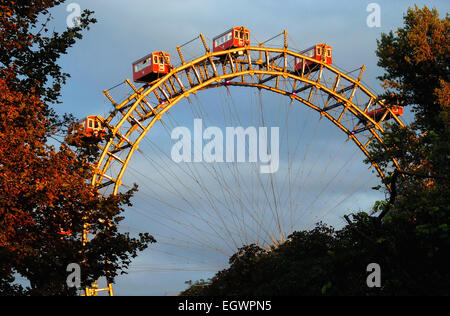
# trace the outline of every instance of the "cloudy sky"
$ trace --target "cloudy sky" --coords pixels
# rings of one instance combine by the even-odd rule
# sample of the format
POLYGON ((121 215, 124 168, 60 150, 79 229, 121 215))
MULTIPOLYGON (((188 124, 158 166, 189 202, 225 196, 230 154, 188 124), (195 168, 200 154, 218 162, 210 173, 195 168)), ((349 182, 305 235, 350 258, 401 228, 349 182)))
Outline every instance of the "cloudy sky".
MULTIPOLYGON (((374 1, 349 0, 335 1, 330 0, 318 1, 230 0, 226 1, 188 0, 155 1, 151 0, 77 0, 52 10, 55 29, 60 30, 65 27, 70 3, 78 4, 83 9, 93 10, 98 21, 85 36, 59 63, 72 76, 63 90, 63 103, 56 107, 57 113, 71 113, 80 118, 90 114, 104 115, 112 109, 101 92, 131 77, 131 62, 153 51, 162 50, 176 56, 176 47, 203 33, 208 41, 233 26, 243 25, 251 30, 253 42, 265 40, 287 29, 291 43, 298 49, 310 47, 316 43, 327 43, 333 47, 333 63, 348 71, 366 64, 366 72, 362 80, 377 93, 383 91, 375 77, 383 72, 377 67, 376 42, 381 33, 401 27, 403 14, 413 3, 409 1, 376 1, 380 9, 381 27, 367 26, 368 5, 374 1)), ((141 147, 141 152, 134 159, 130 169, 124 179, 125 183, 137 182, 141 189, 136 198, 134 207, 127 211, 127 218, 123 228, 131 232, 147 231, 163 242, 149 249, 136 259, 129 275, 118 278, 115 290, 118 295, 170 295, 185 288, 184 281, 210 277, 218 269, 226 266, 228 254, 233 253, 233 245, 248 242, 263 234, 254 217, 260 217, 268 228, 271 222, 270 212, 247 217, 230 214, 222 221, 219 215, 203 204, 201 190, 207 189, 213 194, 223 192, 223 185, 233 187, 230 174, 223 176, 221 182, 208 175, 210 166, 177 165, 167 160, 165 154, 170 153, 171 137, 157 137, 160 133, 156 130, 141 147), (201 188, 181 175, 181 181, 174 178, 191 168, 198 168, 195 174, 204 182, 201 188), (200 216, 193 212, 204 209, 210 212, 194 224, 200 216), (164 173, 156 166, 165 165, 164 173), (157 152, 155 145, 165 153, 157 152)), ((375 200, 384 196, 369 189, 379 181, 362 162, 363 156, 332 126, 299 108, 290 113, 290 126, 308 127, 292 166, 283 156, 279 174, 272 179, 262 179, 261 182, 274 184, 278 188, 279 208, 287 216, 286 230, 306 228, 320 219, 337 227, 342 224, 342 214, 361 209, 368 210, 375 200), (302 213, 302 207, 289 206, 289 195, 283 190, 288 173, 293 174, 293 170, 299 171, 295 190, 305 196, 299 203, 308 207, 307 213, 302 213), (300 209, 297 213, 285 209, 300 209)), ((265 94, 260 97, 254 92, 235 90, 230 97, 227 91, 209 91, 192 101, 203 108, 213 117, 219 113, 203 105, 210 104, 225 108, 231 104, 246 105, 250 109, 263 108, 262 112, 270 113, 267 107, 271 104, 289 105, 289 101, 265 94)), ((240 185, 250 188, 256 181, 251 167, 243 166, 236 171, 241 176, 240 185)), ((435 7, 443 16, 450 6, 447 0, 417 1, 417 5, 435 7)), ((196 114, 189 115, 181 110, 173 113, 174 121, 189 126, 196 114)), ((251 192, 252 200, 258 209, 263 209, 265 199, 261 192, 251 192)), ((238 203, 229 196, 227 211, 240 212, 238 203)), ((200 52, 194 46, 186 48, 185 57, 197 56, 200 52)), ((253 124, 249 118, 247 126, 253 124)), ((221 166, 225 172, 227 166, 221 166)))

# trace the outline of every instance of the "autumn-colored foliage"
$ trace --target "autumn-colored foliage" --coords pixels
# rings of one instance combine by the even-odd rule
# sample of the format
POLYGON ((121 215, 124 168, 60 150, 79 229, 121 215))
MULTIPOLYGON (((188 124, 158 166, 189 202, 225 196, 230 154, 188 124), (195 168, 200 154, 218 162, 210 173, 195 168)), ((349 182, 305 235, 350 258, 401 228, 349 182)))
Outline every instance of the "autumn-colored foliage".
POLYGON ((95 144, 82 144, 77 148, 69 147, 60 135, 64 135, 72 121, 70 116, 59 118, 52 109, 51 104, 58 103, 61 84, 68 78, 56 63, 59 56, 75 43, 75 39, 81 38, 81 31, 96 20, 89 17, 91 12, 84 12, 80 26, 63 32, 48 34, 47 25, 50 19, 44 22, 41 29, 35 30, 40 16, 48 14, 48 9, 64 1, 37 0, 24 2, 2 1, 0 7, 0 295, 28 294, 35 295, 72 295, 77 293, 76 288, 68 288, 66 283, 68 263, 77 263, 81 265, 83 286, 87 286, 101 276, 105 276, 112 281, 116 275, 124 271, 134 256, 154 240, 149 234, 141 234, 137 239, 119 232, 117 227, 121 219, 120 215, 125 205, 131 205, 130 199, 136 188, 120 195, 103 197, 91 185, 92 171, 91 164, 96 158, 95 144), (89 224, 90 242, 83 246, 83 236, 84 224, 89 224), (17 275, 27 281, 20 284, 14 281, 17 275))

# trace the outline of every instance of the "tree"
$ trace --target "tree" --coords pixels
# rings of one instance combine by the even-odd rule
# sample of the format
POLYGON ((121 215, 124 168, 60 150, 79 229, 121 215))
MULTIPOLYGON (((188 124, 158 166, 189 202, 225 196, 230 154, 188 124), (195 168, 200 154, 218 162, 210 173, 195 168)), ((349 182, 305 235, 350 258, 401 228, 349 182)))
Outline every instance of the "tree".
POLYGON ((383 139, 389 149, 385 150, 376 145, 372 145, 369 150, 376 161, 388 172, 388 160, 394 158, 398 160, 400 168, 384 181, 392 183, 395 189, 389 202, 382 205, 383 216, 390 210, 389 221, 393 217, 412 221, 420 238, 430 249, 429 255, 435 254, 434 248, 440 248, 439 252, 450 245, 449 228, 450 224, 449 191, 449 163, 450 115, 450 19, 448 15, 441 20, 437 11, 426 8, 420 9, 416 5, 415 9, 409 9, 404 18, 405 27, 398 29, 396 33, 383 34, 378 44, 379 65, 387 71, 381 78, 390 94, 411 108, 415 115, 414 121, 404 129, 388 125, 388 132, 383 139), (431 247, 432 242, 436 245, 431 247))
POLYGON ((349 224, 339 230, 320 224, 313 230, 293 233, 283 245, 268 252, 249 251, 246 247, 242 249, 233 257, 240 258, 239 254, 245 252, 245 266, 239 261, 230 261, 230 267, 216 274, 209 282, 185 291, 183 295, 226 295, 230 294, 285 295, 450 295, 450 262, 448 254, 450 250, 449 134, 450 76, 450 20, 448 15, 441 20, 437 11, 415 6, 409 9, 404 18, 404 27, 381 36, 377 48, 378 63, 386 72, 380 77, 387 91, 380 98, 412 108, 415 115, 414 121, 404 128, 387 124, 383 141, 386 146, 372 143, 369 148, 371 157, 388 176, 384 181, 391 186, 388 200, 376 202, 371 215, 362 212, 345 217, 349 224), (369 288, 366 283, 368 263, 376 263, 381 267, 382 283, 381 288, 369 288), (400 168, 393 170, 392 158, 397 159, 400 168))
POLYGON ((82 32, 95 22, 90 11, 84 11, 78 25, 61 33, 53 32, 49 34, 48 25, 51 21, 50 9, 65 1, 38 0, 23 2, 5 0, 0 5, 0 194, 0 295, 24 294, 35 295, 77 295, 76 288, 67 288, 67 264, 78 263, 81 267, 82 286, 88 286, 100 277, 105 275, 111 282, 120 273, 124 273, 132 258, 154 241, 152 236, 146 233, 134 238, 119 232, 118 227, 124 207, 131 204, 131 198, 137 187, 119 195, 102 197, 90 184, 92 173, 91 163, 97 158, 96 144, 83 143, 79 148, 71 148, 61 136, 67 133, 67 127, 74 122, 70 115, 59 118, 51 107, 59 102, 61 85, 65 83, 69 75, 63 72, 57 64, 57 59, 82 37, 82 32), (84 224, 89 224, 90 241, 83 245, 84 224), (28 280, 29 286, 15 283, 15 278, 17 274, 28 280), (50 137, 60 142, 59 148, 49 144, 50 137), (47 15, 43 23, 38 21, 47 15))

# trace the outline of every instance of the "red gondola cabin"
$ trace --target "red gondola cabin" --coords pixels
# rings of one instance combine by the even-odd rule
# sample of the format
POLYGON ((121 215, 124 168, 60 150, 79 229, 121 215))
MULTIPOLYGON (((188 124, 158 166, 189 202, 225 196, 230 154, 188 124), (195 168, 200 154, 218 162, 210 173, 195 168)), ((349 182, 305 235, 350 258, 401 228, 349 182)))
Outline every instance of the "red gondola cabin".
POLYGON ((99 116, 93 115, 87 117, 82 121, 72 126, 68 133, 71 135, 76 135, 74 134, 80 135, 84 139, 89 139, 102 138, 106 136, 106 128, 102 125, 103 118, 99 116))
POLYGON ((246 28, 242 26, 237 26, 225 32, 218 36, 213 39, 213 52, 217 52, 235 48, 243 47, 250 44, 250 31, 246 28))
POLYGON ((154 52, 144 57, 133 63, 133 78, 134 82, 141 82, 145 83, 153 81, 159 77, 170 72, 171 67, 170 60, 170 54, 160 51, 158 52, 154 52))
MULTIPOLYGON (((378 108, 367 113, 367 115, 374 119, 376 121, 382 120, 381 119, 385 113, 386 109, 384 108, 378 108)), ((397 116, 399 116, 403 115, 403 107, 401 106, 393 106, 389 109, 397 116)), ((388 113, 385 119, 388 120, 392 118, 392 114, 388 113)))
MULTIPOLYGON (((327 64, 332 64, 332 50, 331 46, 324 44, 316 44, 316 45, 309 48, 303 51, 299 52, 301 54, 307 57, 309 57, 318 61, 322 61, 322 60, 327 64)), ((295 60, 295 70, 298 71, 302 71, 303 65, 302 59, 296 57, 295 60)), ((309 67, 314 62, 307 60, 305 60, 305 67, 309 67)))

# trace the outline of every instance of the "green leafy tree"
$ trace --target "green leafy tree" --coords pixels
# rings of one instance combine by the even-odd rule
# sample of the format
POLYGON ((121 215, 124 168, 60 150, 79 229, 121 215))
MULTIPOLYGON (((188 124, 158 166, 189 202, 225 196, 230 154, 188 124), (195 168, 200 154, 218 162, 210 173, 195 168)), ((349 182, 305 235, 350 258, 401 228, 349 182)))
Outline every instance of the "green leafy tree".
POLYGON ((429 248, 429 256, 438 255, 446 247, 450 245, 449 227, 450 223, 449 192, 449 159, 450 145, 449 141, 450 85, 450 19, 448 15, 441 20, 437 11, 425 7, 421 9, 417 7, 409 9, 404 18, 404 26, 395 33, 383 34, 378 44, 379 65, 385 69, 385 74, 381 77, 389 93, 413 110, 415 117, 414 121, 404 129, 390 126, 384 140, 389 150, 374 145, 369 149, 376 162, 388 172, 389 160, 395 157, 399 162, 400 168, 384 181, 391 184, 394 189, 388 202, 381 205, 382 217, 387 214, 389 221, 393 217, 412 222, 423 246, 429 248))
POLYGON ((64 136, 74 119, 69 115, 62 117, 57 116, 52 107, 60 101, 60 89, 69 76, 57 64, 58 58, 68 50, 91 24, 96 22, 90 11, 84 11, 78 25, 60 33, 47 30, 52 20, 50 10, 65 1, 40 0, 28 1, 17 1, 5 0, 0 3, 0 295, 77 295, 76 288, 69 288, 66 283, 68 263, 78 263, 81 267, 82 286, 88 286, 100 277, 105 276, 111 281, 119 274, 125 272, 132 259, 150 243, 155 242, 152 236, 146 233, 136 238, 119 232, 118 227, 124 207, 131 204, 131 198, 137 187, 116 196, 102 197, 97 190, 89 185, 92 174, 91 163, 97 159, 96 144, 80 143, 78 148, 71 148, 65 141, 64 136), (83 246, 84 224, 89 224, 89 242, 83 246), (29 285, 16 283, 17 274, 28 281, 29 285), (51 138, 60 142, 60 146, 50 145, 51 138))

